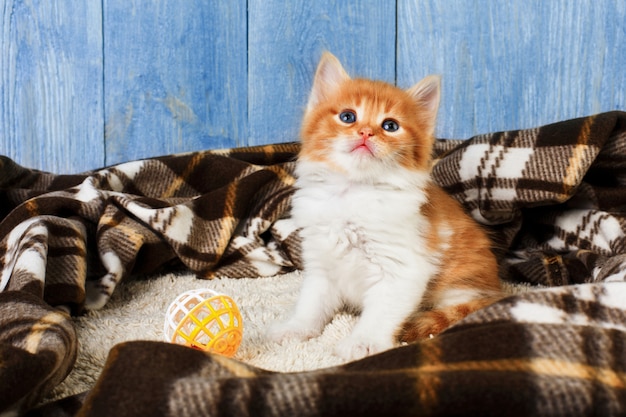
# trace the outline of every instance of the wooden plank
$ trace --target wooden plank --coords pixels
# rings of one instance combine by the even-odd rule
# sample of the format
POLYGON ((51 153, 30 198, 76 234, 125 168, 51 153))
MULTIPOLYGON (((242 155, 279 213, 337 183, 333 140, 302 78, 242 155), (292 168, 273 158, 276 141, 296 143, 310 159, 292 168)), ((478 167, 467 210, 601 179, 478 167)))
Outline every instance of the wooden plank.
POLYGON ((323 49, 334 51, 351 73, 393 81, 396 76, 396 20, 397 16, 397 79, 400 86, 408 86, 430 72, 442 73, 444 88, 438 135, 444 137, 467 137, 481 132, 534 126, 568 118, 626 107, 626 58, 626 2, 582 0, 572 7, 566 0, 515 2, 503 6, 495 2, 452 0, 398 1, 398 9, 383 0, 346 2, 283 2, 276 0, 250 0, 247 17, 245 0, 230 2, 188 0, 183 8, 175 0, 143 1, 104 0, 104 30, 101 2, 74 3, 66 0, 19 2, 6 0, 0 7, 1 56, 0 75, 0 151, 27 166, 58 172, 75 172, 132 159, 199 149, 296 140, 302 111, 318 59, 323 49))
POLYGON ((101 24, 102 18, 100 2, 50 1, 15 1, 5 0, 0 6, 0 153, 9 156, 22 165, 58 173, 73 173, 101 166, 104 161, 102 91, 102 39, 101 24))
POLYGON ((244 145, 247 135, 247 105, 246 10, 245 1, 219 1, 187 0, 183 6, 179 0, 148 1, 104 0, 104 15, 106 159, 108 164, 153 156, 211 148, 244 145))
POLYGON ((393 82, 395 77, 395 3, 383 0, 371 1, 362 0, 349 2, 324 0, 317 1, 249 0, 249 114, 250 144, 259 144, 297 140, 300 122, 316 66, 323 50, 329 50, 337 56, 351 74, 382 79, 393 82))
POLYGON ((529 127, 599 112, 626 108, 626 39, 626 2, 583 0, 573 4, 566 0, 510 2, 451 0, 398 0, 398 83, 406 87, 428 73, 440 73, 443 77, 443 95, 437 134, 441 137, 465 138, 477 133, 529 127))

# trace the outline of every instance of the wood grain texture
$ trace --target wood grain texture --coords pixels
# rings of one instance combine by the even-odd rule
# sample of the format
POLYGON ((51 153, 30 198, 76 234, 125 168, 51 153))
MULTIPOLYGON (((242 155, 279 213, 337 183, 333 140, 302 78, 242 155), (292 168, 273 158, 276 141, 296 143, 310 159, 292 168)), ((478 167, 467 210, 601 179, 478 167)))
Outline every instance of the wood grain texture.
POLYGON ((395 3, 383 0, 371 1, 312 1, 248 0, 249 12, 249 144, 258 144, 297 140, 300 122, 318 61, 323 51, 328 50, 338 56, 350 74, 381 79, 393 82, 395 78, 395 3))
POLYGON ((324 49, 337 55, 351 74, 390 81, 406 88, 431 72, 443 75, 443 94, 437 135, 441 137, 466 138, 478 133, 535 126, 579 116, 617 109, 626 111, 626 2, 622 0, 538 0, 502 2, 477 0, 357 0, 353 1, 211 0, 111 0, 76 2, 68 0, 0 1, 0 152, 27 166, 62 173, 76 172, 134 159, 188 151, 295 140, 317 62, 324 49))
POLYGON ((566 0, 497 2, 493 1, 439 0, 398 0, 398 84, 409 85, 428 73, 440 73, 443 77, 443 94, 437 133, 441 137, 465 138, 478 133, 536 126, 561 120, 606 111, 626 108, 626 2, 615 0, 583 0, 572 3, 566 0))
POLYGON ((105 72, 106 162, 110 164, 146 157, 204 149, 245 145, 247 137, 247 85, 246 10, 245 1, 189 0, 182 3, 178 0, 136 1, 104 0, 104 36, 105 72))
POLYGON ((101 10, 99 2, 51 1, 44 0, 22 1, 3 0, 0 4, 0 154, 8 155, 24 166, 63 173, 72 173, 104 165, 102 85, 102 49, 101 10))

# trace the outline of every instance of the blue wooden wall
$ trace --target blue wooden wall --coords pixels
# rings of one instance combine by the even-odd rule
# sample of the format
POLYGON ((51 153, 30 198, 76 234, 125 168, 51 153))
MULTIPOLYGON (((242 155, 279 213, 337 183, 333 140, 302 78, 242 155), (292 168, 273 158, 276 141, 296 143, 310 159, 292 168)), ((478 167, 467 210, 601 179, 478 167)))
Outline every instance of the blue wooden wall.
POLYGON ((0 152, 27 166, 60 173, 78 172, 124 161, 177 152, 297 140, 299 122, 317 60, 325 48, 336 54, 352 74, 383 79, 406 88, 430 72, 443 75, 443 94, 437 133, 439 137, 462 138, 489 131, 530 127, 559 120, 616 109, 626 110, 626 1, 620 0, 492 0, 345 0, 341 1, 227 0, 0 0, 0 152))

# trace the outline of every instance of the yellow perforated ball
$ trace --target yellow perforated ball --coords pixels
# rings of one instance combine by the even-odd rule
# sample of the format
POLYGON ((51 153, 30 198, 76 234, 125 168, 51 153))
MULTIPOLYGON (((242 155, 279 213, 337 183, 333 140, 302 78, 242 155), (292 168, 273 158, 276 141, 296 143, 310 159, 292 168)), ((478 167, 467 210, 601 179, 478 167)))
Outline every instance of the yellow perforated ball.
POLYGON ((197 289, 181 293, 168 307, 165 320, 164 333, 166 341, 191 347, 230 357, 234 356, 241 343, 243 332, 243 325, 240 312, 235 302, 227 296, 208 289, 197 289))

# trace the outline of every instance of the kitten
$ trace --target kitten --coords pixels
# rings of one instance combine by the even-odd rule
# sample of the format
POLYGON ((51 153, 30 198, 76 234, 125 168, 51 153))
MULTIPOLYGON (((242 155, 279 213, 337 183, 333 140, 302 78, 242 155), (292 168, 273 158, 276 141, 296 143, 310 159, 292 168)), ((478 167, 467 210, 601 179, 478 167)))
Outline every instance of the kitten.
POLYGON ((356 307, 362 313, 352 333, 336 346, 336 353, 347 360, 356 359, 394 347, 400 341, 411 341, 437 334, 464 316, 497 300, 502 296, 495 258, 490 249, 491 243, 479 226, 465 214, 460 205, 431 181, 429 174, 435 122, 440 96, 439 76, 430 76, 405 91, 384 82, 350 78, 336 58, 325 52, 318 66, 302 124, 301 137, 302 145, 296 168, 297 189, 293 197, 292 216, 301 231, 304 267, 302 288, 292 317, 270 329, 270 337, 277 342, 286 338, 307 339, 319 335, 325 326, 344 305, 356 307))

